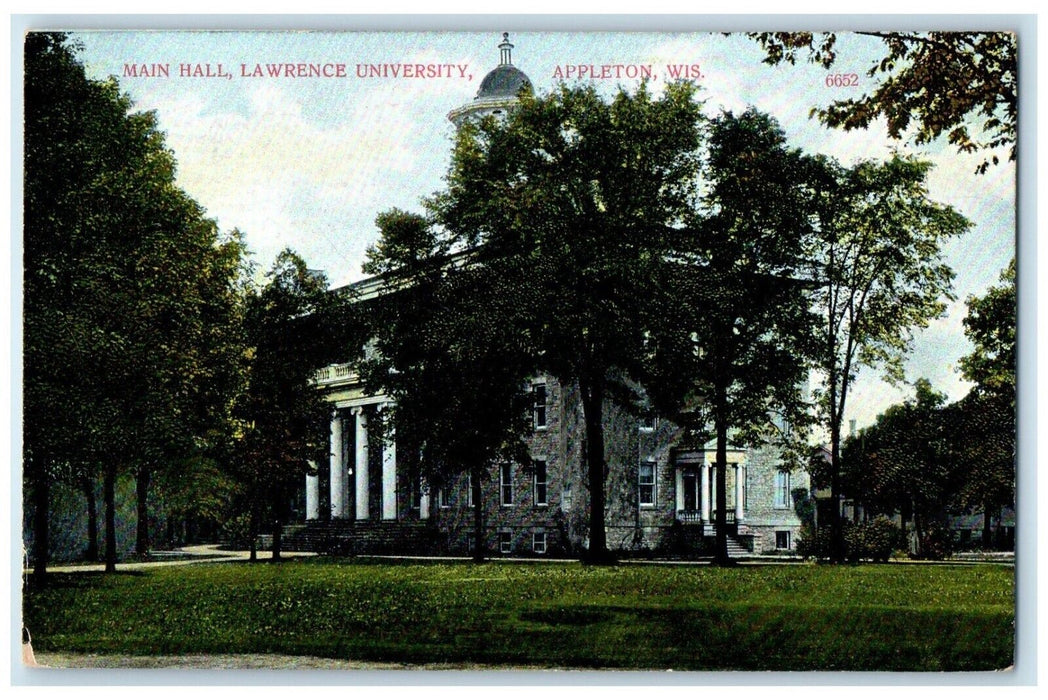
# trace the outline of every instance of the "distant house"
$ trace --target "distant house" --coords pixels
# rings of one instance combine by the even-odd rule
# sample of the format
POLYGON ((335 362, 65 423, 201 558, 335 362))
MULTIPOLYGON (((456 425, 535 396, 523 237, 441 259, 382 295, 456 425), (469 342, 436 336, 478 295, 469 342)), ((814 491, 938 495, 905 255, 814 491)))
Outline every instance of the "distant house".
MULTIPOLYGON (((955 546, 960 550, 979 547, 983 546, 983 539, 985 524, 985 516, 983 512, 975 512, 970 514, 953 515, 950 519, 950 529, 953 535, 955 546)), ((1013 507, 1003 507, 998 514, 991 513, 990 522, 990 546, 995 549, 1004 550, 1014 550, 1015 542, 1015 511, 1013 507)))

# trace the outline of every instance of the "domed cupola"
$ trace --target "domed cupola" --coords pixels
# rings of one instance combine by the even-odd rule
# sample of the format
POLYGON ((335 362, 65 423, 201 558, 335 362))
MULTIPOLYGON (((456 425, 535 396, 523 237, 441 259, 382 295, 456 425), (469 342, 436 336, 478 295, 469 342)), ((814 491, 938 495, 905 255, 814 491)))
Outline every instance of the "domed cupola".
POLYGON ((478 119, 489 114, 500 114, 516 105, 518 95, 521 89, 531 89, 532 85, 527 75, 513 65, 511 54, 513 47, 508 38, 508 33, 503 33, 503 41, 499 44, 500 54, 499 65, 485 76, 473 101, 454 110, 447 116, 458 128, 466 119, 478 119))

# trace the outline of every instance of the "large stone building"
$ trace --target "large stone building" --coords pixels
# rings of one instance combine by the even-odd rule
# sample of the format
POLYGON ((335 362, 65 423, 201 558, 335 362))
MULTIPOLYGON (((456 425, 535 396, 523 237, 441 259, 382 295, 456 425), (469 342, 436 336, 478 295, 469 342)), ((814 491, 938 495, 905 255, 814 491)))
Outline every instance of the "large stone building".
MULTIPOLYGON (((468 477, 434 493, 416 480, 398 458, 397 434, 375 430, 390 400, 365 393, 351 364, 339 364, 319 369, 315 382, 332 406, 330 461, 305 481, 305 526, 290 534, 288 542, 311 535, 330 548, 346 551, 426 552, 464 554, 472 550, 473 514, 468 477)), ((714 534, 715 505, 712 445, 684 445, 679 428, 662 421, 640 419, 610 402, 605 407, 607 478, 607 540, 610 550, 693 554, 708 550, 714 534)), ((587 545, 588 495, 584 465, 584 422, 578 389, 543 376, 532 380, 532 432, 529 439, 530 464, 499 464, 483 493, 488 551, 506 554, 554 555, 575 553, 587 545)), ((794 549, 801 524, 793 503, 797 494, 809 488, 807 474, 780 471, 775 449, 733 449, 729 449, 726 498, 730 545, 735 554, 789 553, 794 549)), ((503 34, 499 65, 484 78, 475 99, 448 115, 454 123, 511 109, 520 89, 531 84, 527 76, 512 64, 512 46, 503 34)), ((369 279, 354 285, 357 299, 365 300, 383 295, 381 279, 369 279)))

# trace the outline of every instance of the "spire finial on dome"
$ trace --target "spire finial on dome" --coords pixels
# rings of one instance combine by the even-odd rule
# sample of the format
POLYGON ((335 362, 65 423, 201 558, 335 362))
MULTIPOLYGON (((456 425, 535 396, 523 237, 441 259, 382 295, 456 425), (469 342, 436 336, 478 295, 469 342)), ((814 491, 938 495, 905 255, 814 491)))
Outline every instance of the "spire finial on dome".
POLYGON ((513 44, 510 43, 508 38, 510 33, 504 31, 503 36, 503 41, 499 44, 500 52, 500 65, 512 65, 511 52, 513 48, 513 44))

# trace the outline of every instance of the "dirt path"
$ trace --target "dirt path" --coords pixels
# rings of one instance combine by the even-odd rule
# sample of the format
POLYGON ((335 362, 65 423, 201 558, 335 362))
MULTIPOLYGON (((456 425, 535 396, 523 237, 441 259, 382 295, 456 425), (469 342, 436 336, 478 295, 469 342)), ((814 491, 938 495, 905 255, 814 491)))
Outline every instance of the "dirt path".
MULTIPOLYGON (((117 564, 117 570, 134 570, 170 566, 182 566, 200 563, 247 561, 250 556, 250 551, 232 551, 222 550, 218 544, 206 544, 189 546, 168 552, 160 551, 151 553, 152 560, 122 562, 117 564)), ((104 571, 104 564, 96 564, 48 565, 47 572, 77 573, 81 572, 104 571)), ((290 558, 316 556, 312 553, 300 552, 283 552, 281 557, 290 558)), ((259 550, 257 556, 259 560, 271 560, 271 552, 259 550)))
POLYGON ((495 668, 476 665, 427 664, 414 665, 394 663, 330 659, 321 657, 268 654, 169 655, 165 656, 128 656, 48 652, 35 654, 36 667, 50 669, 155 669, 210 670, 248 669, 265 670, 491 670, 495 668))

